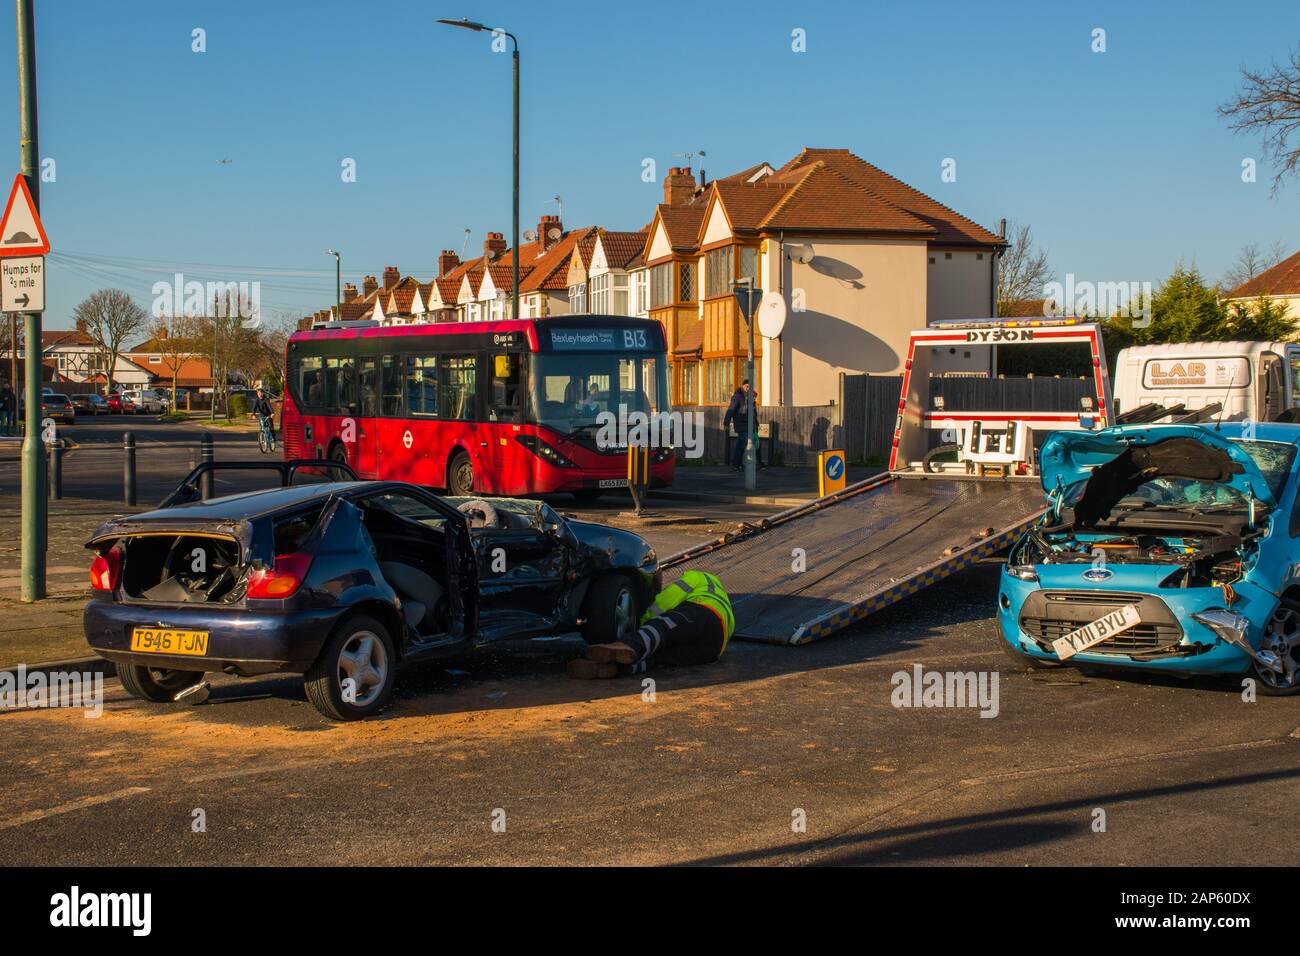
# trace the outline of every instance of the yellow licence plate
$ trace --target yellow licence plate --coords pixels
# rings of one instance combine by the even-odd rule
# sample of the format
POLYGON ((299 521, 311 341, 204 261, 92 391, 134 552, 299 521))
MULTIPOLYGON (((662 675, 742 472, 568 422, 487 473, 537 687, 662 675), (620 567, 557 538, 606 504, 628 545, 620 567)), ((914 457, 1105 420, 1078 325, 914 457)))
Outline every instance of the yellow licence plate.
POLYGON ((131 651, 166 654, 203 656, 207 653, 209 632, 201 631, 138 627, 133 630, 131 645, 131 651))

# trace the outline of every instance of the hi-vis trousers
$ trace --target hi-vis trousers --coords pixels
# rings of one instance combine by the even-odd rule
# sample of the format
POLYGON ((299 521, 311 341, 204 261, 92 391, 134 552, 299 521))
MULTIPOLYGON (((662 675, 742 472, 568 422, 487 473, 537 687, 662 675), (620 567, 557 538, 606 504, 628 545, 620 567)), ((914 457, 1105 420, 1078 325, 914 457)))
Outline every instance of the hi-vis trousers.
POLYGON ((665 613, 650 620, 633 636, 624 640, 638 655, 637 662, 622 669, 627 673, 642 673, 655 664, 689 665, 713 662, 721 656, 724 644, 724 626, 718 615, 708 607, 688 601, 665 613))

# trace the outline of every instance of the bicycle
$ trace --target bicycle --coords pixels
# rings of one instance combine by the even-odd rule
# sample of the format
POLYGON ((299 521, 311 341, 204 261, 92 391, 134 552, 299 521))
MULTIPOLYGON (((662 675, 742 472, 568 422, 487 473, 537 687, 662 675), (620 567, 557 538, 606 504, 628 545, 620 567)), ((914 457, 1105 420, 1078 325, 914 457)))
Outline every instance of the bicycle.
POLYGON ((274 451, 276 447, 276 441, 274 429, 271 420, 270 416, 259 416, 259 430, 258 439, 259 447, 262 453, 266 454, 274 451))

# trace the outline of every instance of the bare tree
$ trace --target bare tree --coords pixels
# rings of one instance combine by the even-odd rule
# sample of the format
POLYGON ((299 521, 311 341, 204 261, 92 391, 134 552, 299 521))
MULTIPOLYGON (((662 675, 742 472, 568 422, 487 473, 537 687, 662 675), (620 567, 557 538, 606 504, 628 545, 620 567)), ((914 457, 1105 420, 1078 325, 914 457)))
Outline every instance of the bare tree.
POLYGON ((1036 249, 1029 225, 1009 224, 1009 245, 998 261, 996 299, 999 316, 1009 314, 1013 304, 1025 300, 1042 299, 1045 294, 1045 286, 1053 279, 1046 250, 1036 249))
POLYGON ((1218 107, 1218 112, 1235 132, 1263 135, 1264 154, 1271 158, 1276 168, 1271 191, 1275 195, 1283 181, 1300 167, 1300 145, 1292 145, 1291 137, 1300 129, 1300 47, 1291 52, 1287 62, 1279 64, 1274 60, 1267 69, 1255 70, 1243 68, 1241 72, 1241 87, 1233 98, 1218 107))
POLYGON ((257 342, 260 358, 260 366, 255 372, 255 376, 263 380, 272 393, 282 395, 284 391, 284 370, 288 338, 297 328, 298 319, 295 314, 281 311, 275 314, 273 318, 260 324, 257 330, 257 342))
POLYGON ((169 317, 165 316, 156 319, 151 327, 151 339, 153 350, 159 353, 162 363, 171 372, 171 390, 170 411, 175 412, 177 404, 177 380, 180 370, 187 362, 201 354, 203 343, 203 335, 201 325, 197 319, 182 315, 169 317))
POLYGON ((77 330, 88 336, 106 359, 107 391, 112 391, 116 364, 127 339, 136 336, 145 328, 148 317, 146 312, 124 291, 117 289, 101 289, 91 294, 76 307, 73 314, 77 330))
POLYGON ((1220 288, 1225 292, 1230 292, 1281 262, 1287 255, 1286 249, 1279 241, 1275 241, 1267 251, 1261 249, 1257 243, 1252 242, 1243 247, 1237 257, 1221 279, 1220 288))

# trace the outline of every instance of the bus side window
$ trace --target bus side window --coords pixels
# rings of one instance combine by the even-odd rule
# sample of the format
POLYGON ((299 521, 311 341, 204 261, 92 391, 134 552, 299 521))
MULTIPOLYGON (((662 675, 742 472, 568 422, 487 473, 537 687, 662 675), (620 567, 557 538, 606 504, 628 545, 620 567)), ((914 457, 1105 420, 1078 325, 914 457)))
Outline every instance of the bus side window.
POLYGON ((360 414, 364 417, 375 417, 378 413, 379 398, 378 393, 378 370, 377 359, 373 357, 363 357, 358 360, 357 370, 358 386, 360 397, 360 414))
POLYGON ((476 355, 471 354, 444 356, 439 370, 441 374, 441 409, 442 417, 455 420, 474 420, 476 416, 476 355))
POLYGON ((520 356, 516 353, 495 353, 490 356, 491 363, 491 375, 488 398, 489 419, 493 421, 506 422, 519 422, 522 417, 522 381, 520 356))
POLYGON ((400 356, 390 355, 384 355, 381 359, 381 414, 385 416, 394 417, 400 416, 402 412, 402 386, 400 356))
POLYGON ((438 358, 434 355, 407 355, 405 358, 406 366, 405 378, 407 415, 438 416, 438 358))

